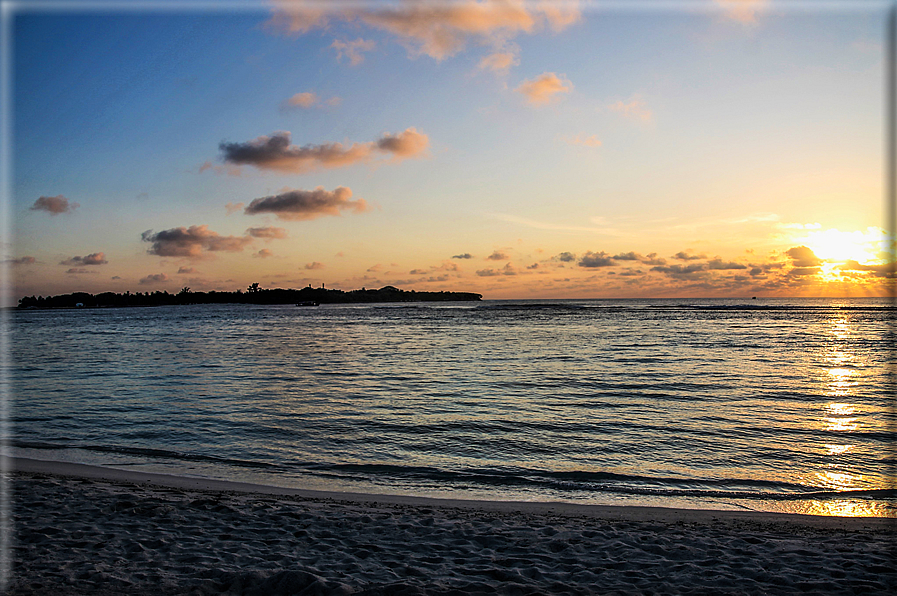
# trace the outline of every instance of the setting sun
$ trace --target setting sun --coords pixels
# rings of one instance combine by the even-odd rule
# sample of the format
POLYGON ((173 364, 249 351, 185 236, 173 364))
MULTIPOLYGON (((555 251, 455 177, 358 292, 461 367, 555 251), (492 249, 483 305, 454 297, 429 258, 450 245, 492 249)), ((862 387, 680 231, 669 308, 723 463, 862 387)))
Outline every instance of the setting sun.
POLYGON ((812 231, 798 241, 809 247, 818 258, 828 261, 839 262, 845 262, 851 260, 866 264, 876 264, 882 262, 881 256, 884 233, 882 229, 877 227, 869 227, 864 231, 843 232, 837 229, 833 229, 812 231))

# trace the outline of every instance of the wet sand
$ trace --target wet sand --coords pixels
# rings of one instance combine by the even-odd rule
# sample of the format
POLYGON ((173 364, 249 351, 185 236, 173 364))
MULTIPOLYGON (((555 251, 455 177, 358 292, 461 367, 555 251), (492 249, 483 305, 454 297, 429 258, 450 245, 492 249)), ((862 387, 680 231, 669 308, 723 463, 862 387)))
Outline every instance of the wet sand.
POLYGON ((843 518, 747 512, 452 500, 321 492, 169 476, 37 460, 7 459, 14 526, 7 594, 366 594, 897 594, 897 520, 890 518, 843 518))

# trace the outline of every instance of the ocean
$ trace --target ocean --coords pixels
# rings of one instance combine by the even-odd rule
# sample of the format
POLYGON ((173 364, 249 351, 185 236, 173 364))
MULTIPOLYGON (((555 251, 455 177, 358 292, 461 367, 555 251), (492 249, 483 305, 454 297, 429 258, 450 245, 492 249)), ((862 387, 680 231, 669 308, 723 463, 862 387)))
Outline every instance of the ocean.
POLYGON ((570 300, 323 305, 317 307, 226 305, 14 311, 8 314, 13 455, 309 489, 476 499, 540 501, 795 512, 825 515, 897 516, 894 380, 896 306, 887 299, 760 299, 570 300))

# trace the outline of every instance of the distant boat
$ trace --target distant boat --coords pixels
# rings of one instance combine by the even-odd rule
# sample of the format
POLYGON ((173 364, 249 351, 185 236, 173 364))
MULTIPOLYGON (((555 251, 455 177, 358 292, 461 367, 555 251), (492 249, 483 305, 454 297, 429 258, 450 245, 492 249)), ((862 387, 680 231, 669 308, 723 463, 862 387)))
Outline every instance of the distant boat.
POLYGON ((319 304, 318 302, 314 301, 303 301, 305 302, 300 302, 296 304, 297 307, 318 306, 319 304))

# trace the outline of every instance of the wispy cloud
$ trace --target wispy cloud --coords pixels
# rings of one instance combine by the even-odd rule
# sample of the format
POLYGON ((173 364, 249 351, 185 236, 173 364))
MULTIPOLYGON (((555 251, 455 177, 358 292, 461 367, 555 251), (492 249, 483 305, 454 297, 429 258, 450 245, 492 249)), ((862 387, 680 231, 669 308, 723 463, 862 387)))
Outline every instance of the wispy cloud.
POLYGON ((357 66, 364 62, 364 52, 369 52, 375 49, 375 42, 371 40, 366 40, 359 38, 353 41, 334 40, 330 47, 335 49, 337 53, 337 60, 341 62, 343 58, 347 58, 351 66, 357 66))
POLYGON ((540 106, 548 103, 555 99, 559 94, 572 92, 573 88, 573 84, 563 75, 558 76, 555 72, 546 72, 533 79, 524 81, 514 90, 523 95, 531 105, 540 106))
POLYGON ((499 74, 505 74, 509 71, 511 67, 519 64, 519 59, 514 52, 506 51, 500 51, 488 55, 481 59, 477 67, 481 70, 487 70, 499 74))
POLYGON ((744 24, 755 24, 757 21, 757 16, 768 6, 768 0, 713 0, 716 5, 720 8, 726 18, 737 21, 744 24))
POLYGON ((607 106, 611 110, 619 113, 627 118, 644 122, 652 121, 653 115, 652 111, 647 106, 646 102, 639 95, 634 95, 626 101, 620 100, 607 106))
POLYGON ((284 131, 276 132, 269 136, 262 136, 248 142, 238 143, 223 142, 219 145, 224 162, 235 165, 249 165, 262 169, 293 173, 305 173, 323 169, 342 167, 361 162, 368 162, 378 156, 387 158, 393 161, 422 156, 429 145, 429 137, 412 127, 396 134, 385 134, 375 141, 345 145, 341 143, 311 144, 300 147, 291 144, 291 133, 284 131))
POLYGON ((567 137, 563 139, 565 143, 576 146, 599 147, 602 145, 602 141, 595 135, 591 135, 587 136, 583 134, 578 134, 574 137, 567 137))
POLYGON ((511 215, 497 213, 499 214, 492 214, 492 217, 504 221, 536 229, 598 233, 606 235, 616 236, 623 235, 620 231, 614 228, 608 227, 595 227, 561 224, 557 224, 532 220, 511 215))
POLYGON ((243 209, 244 203, 240 202, 238 203, 228 202, 225 206, 227 216, 237 212, 243 209))
POLYGON ((286 109, 293 109, 297 108, 304 109, 317 108, 329 106, 335 106, 341 104, 341 98, 335 96, 325 100, 321 99, 316 93, 308 91, 295 94, 283 102, 282 107, 286 109))
POLYGON ((507 263, 502 269, 488 269, 478 270, 474 273, 480 277, 514 276, 519 274, 518 270, 510 263, 507 263))

